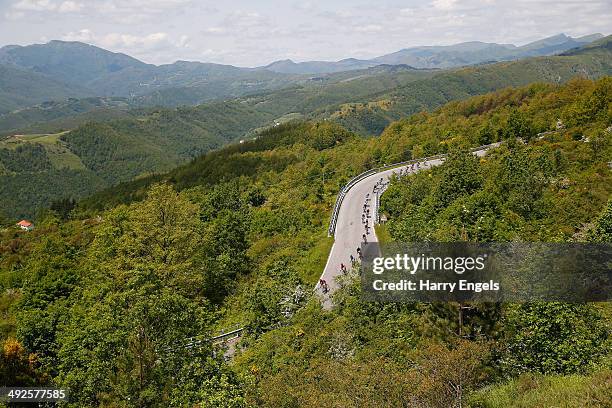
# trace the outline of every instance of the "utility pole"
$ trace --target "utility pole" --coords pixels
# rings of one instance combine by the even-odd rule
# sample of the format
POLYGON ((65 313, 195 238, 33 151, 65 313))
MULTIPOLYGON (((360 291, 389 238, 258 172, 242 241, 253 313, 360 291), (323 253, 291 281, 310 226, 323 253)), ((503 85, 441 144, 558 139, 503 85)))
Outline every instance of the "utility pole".
POLYGON ((458 316, 459 324, 458 329, 458 333, 459 337, 462 337, 463 316, 463 305, 460 301, 459 305, 458 316))

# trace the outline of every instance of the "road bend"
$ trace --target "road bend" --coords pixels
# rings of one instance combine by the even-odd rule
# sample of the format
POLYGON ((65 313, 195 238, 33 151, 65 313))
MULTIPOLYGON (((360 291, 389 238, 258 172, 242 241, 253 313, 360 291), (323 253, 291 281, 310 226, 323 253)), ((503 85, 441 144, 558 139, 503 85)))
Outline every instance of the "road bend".
MULTIPOLYGON (((330 296, 340 287, 337 278, 343 275, 342 264, 351 269, 351 255, 358 260, 357 249, 363 241, 363 235, 368 231, 366 238, 368 242, 378 242, 374 227, 377 219, 376 192, 383 190, 393 175, 414 173, 422 170, 426 170, 443 163, 444 158, 420 161, 418 167, 411 164, 383 170, 368 176, 359 181, 348 190, 340 206, 334 235, 335 239, 323 272, 315 288, 315 292, 320 297, 323 307, 327 309, 331 308, 333 304, 330 296), (327 292, 321 285, 321 279, 327 283, 327 292), (363 217, 365 204, 366 215, 369 208, 369 216, 363 217)), ((478 156, 484 156, 489 147, 472 152, 478 156)))

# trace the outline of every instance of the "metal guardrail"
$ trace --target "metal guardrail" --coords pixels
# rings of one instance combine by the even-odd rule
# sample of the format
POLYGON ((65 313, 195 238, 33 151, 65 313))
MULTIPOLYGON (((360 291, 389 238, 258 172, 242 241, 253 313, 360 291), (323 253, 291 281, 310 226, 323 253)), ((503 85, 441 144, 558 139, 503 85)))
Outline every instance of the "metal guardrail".
POLYGON ((380 224, 380 216, 379 212, 380 204, 380 198, 381 196, 386 190, 388 188, 389 182, 388 182, 381 185, 377 188, 376 189, 374 193, 374 204, 373 208, 374 218, 374 225, 376 225, 380 224))
POLYGON ((227 341, 235 339, 241 336, 242 332, 244 331, 244 327, 240 327, 234 326, 238 328, 229 331, 226 333, 222 331, 219 335, 212 337, 204 337, 200 336, 190 337, 186 338, 179 342, 175 347, 186 348, 190 349, 191 348, 198 347, 203 344, 209 343, 216 344, 222 343, 227 341))
POLYGON ((233 330, 226 333, 223 333, 214 337, 210 338, 209 341, 213 343, 217 343, 234 339, 240 337, 240 336, 244 330, 243 326, 238 328, 233 330))
MULTIPOLYGON (((448 154, 439 154, 437 155, 391 164, 368 170, 352 178, 339 192, 334 206, 328 230, 328 236, 335 236, 335 230, 340 208, 344 198, 350 189, 351 188, 360 181, 369 176, 389 169, 438 159, 445 158, 448 154)), ((469 149, 472 153, 498 146, 500 142, 484 145, 469 149)))

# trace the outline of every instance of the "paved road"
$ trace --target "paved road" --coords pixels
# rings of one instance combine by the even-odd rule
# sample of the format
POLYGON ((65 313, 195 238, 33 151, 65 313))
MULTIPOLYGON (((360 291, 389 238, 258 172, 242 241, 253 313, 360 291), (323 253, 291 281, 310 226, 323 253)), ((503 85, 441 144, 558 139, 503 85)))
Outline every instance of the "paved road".
MULTIPOLYGON (((328 309, 332 306, 330 296, 339 286, 335 278, 342 276, 341 263, 350 268, 350 254, 357 258, 357 248, 361 245, 365 231, 365 226, 362 222, 362 216, 365 202, 369 202, 370 216, 366 221, 370 231, 366 238, 370 242, 378 242, 377 238, 373 228, 375 221, 374 188, 381 180, 385 183, 394 175, 402 171, 411 173, 442 164, 443 159, 435 159, 428 161, 421 162, 418 169, 405 166, 382 171, 369 176, 361 180, 350 189, 346 194, 340 208, 335 233, 335 241, 331 250, 324 270, 320 278, 326 281, 329 289, 328 293, 324 293, 318 282, 314 290, 321 298, 323 306, 328 309)), ((481 157, 486 153, 485 149, 473 153, 481 157)))

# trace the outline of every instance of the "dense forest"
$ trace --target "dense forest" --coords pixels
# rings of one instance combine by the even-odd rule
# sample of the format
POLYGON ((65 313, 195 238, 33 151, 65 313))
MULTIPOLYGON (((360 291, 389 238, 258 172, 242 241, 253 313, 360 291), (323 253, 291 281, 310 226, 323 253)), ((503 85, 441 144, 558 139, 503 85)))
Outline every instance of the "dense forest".
POLYGON ((331 121, 291 122, 262 131, 257 138, 207 153, 170 172, 124 183, 77 203, 66 202, 40 214, 35 231, 24 233, 9 226, 0 234, 0 335, 2 342, 0 385, 54 385, 71 388, 70 406, 252 406, 415 407, 596 406, 610 406, 612 309, 609 304, 526 303, 522 304, 471 304, 459 327, 457 304, 382 304, 362 301, 358 279, 350 273, 333 298, 335 308, 324 311, 312 292, 333 241, 326 234, 328 220, 338 189, 356 173, 385 164, 440 153, 450 153, 442 166, 393 181, 381 204, 390 221, 377 231, 384 239, 439 241, 504 241, 609 242, 612 236, 612 176, 608 163, 612 154, 612 77, 597 80, 575 79, 564 85, 534 84, 452 102, 432 112, 418 113, 389 125, 378 138, 365 139, 331 121), (189 347, 188 337, 204 339, 237 324, 246 328, 232 359, 225 361, 222 351, 205 341, 189 347), (504 143, 482 159, 473 158, 465 149, 498 140, 504 143))

